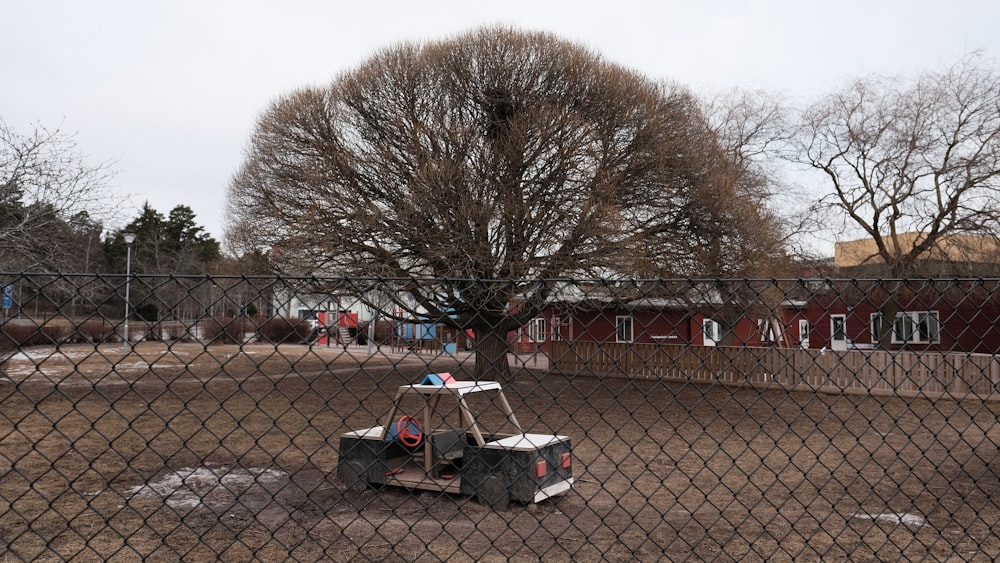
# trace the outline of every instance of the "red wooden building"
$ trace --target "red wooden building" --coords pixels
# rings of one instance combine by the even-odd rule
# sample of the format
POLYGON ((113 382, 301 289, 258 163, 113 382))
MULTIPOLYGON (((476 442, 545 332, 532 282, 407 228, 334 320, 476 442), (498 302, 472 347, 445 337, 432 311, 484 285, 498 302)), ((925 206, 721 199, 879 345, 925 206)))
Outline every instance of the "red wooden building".
POLYGON ((837 350, 877 348, 880 330, 889 330, 888 345, 890 349, 990 353, 1000 352, 1000 285, 974 280, 962 281, 945 280, 910 285, 906 282, 817 282, 810 292, 785 299, 772 308, 774 313, 761 314, 762 307, 747 307, 745 313, 737 315, 731 335, 724 335, 724 323, 713 314, 710 302, 698 307, 681 300, 642 298, 629 301, 589 298, 585 300, 556 303, 511 336, 513 350, 522 353, 548 350, 548 343, 554 340, 618 343, 655 343, 697 346, 710 346, 724 343, 735 346, 777 346, 837 350), (887 303, 895 303, 894 322, 882 323, 880 310, 887 303))

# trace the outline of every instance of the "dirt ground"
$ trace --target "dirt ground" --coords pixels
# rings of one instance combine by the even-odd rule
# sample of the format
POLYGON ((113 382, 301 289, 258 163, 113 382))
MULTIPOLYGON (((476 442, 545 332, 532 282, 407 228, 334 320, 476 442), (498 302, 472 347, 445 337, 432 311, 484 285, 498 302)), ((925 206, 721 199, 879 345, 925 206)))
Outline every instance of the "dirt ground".
POLYGON ((382 422, 398 385, 416 382, 428 371, 453 371, 460 380, 470 364, 443 357, 379 354, 299 347, 210 347, 145 343, 126 357, 120 347, 67 348, 16 355, 4 361, 0 392, 0 546, 7 546, 0 560, 279 560, 562 561, 703 560, 738 561, 993 560, 1000 556, 1000 431, 997 405, 968 400, 885 399, 561 374, 523 368, 505 389, 521 424, 534 432, 567 434, 573 442, 575 485, 564 497, 495 511, 463 496, 385 488, 353 493, 336 476, 338 439, 341 433, 382 422))

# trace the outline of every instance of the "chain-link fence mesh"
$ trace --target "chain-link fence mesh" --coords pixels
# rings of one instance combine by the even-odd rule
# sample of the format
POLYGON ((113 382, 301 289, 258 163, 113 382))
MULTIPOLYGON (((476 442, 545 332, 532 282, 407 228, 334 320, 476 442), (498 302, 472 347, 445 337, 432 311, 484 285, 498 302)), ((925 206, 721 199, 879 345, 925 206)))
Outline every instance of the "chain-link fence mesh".
POLYGON ((490 326, 468 306, 478 281, 469 279, 449 310, 425 306, 407 288, 449 280, 117 276, 6 274, 0 345, 0 536, 6 560, 539 560, 992 560, 1000 556, 1000 429, 996 423, 1000 405, 1000 280, 718 280, 670 281, 535 280, 509 283, 504 319, 517 318, 518 329, 502 331, 507 347, 489 361, 510 363, 494 386, 477 375, 490 326), (544 299, 521 297, 545 285, 544 299))

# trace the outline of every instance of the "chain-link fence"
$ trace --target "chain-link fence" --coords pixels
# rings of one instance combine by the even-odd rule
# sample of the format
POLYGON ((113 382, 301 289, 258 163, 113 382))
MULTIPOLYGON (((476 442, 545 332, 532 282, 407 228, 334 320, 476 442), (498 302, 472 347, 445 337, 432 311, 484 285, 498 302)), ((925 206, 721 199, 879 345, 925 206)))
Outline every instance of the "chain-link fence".
POLYGON ((996 422, 1000 407, 1000 280, 709 280, 679 281, 533 280, 525 281, 184 277, 5 274, 0 349, 0 536, 5 560, 540 560, 992 560, 1000 556, 1000 429, 996 422), (418 285, 448 299, 432 304, 418 285), (504 348, 487 345, 499 333, 504 348))

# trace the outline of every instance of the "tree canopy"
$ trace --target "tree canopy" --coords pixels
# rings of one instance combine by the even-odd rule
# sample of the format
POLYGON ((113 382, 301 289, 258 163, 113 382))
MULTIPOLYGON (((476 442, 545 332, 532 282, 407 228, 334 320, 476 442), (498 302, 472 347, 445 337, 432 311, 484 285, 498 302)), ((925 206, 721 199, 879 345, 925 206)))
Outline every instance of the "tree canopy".
MULTIPOLYGON (((582 47, 546 34, 488 27, 445 41, 389 47, 325 87, 307 87, 278 98, 259 118, 244 163, 228 187, 228 239, 243 250, 268 249, 286 272, 400 278, 417 305, 410 309, 477 332, 477 374, 505 376, 505 334, 538 313, 553 287, 540 281, 579 274, 706 274, 707 261, 727 255, 698 252, 707 240, 726 245, 741 245, 740 226, 752 208, 739 205, 735 166, 693 96, 683 88, 657 83, 603 59, 582 47)), ((409 308, 402 299, 392 307, 409 308)))
POLYGON ((107 238, 105 242, 105 250, 114 270, 122 272, 126 270, 126 246, 123 235, 129 232, 136 234, 132 259, 134 272, 146 274, 199 274, 208 272, 212 264, 220 258, 219 243, 206 233, 202 226, 197 225, 194 213, 189 206, 181 205, 175 206, 166 217, 146 203, 136 218, 107 238))

